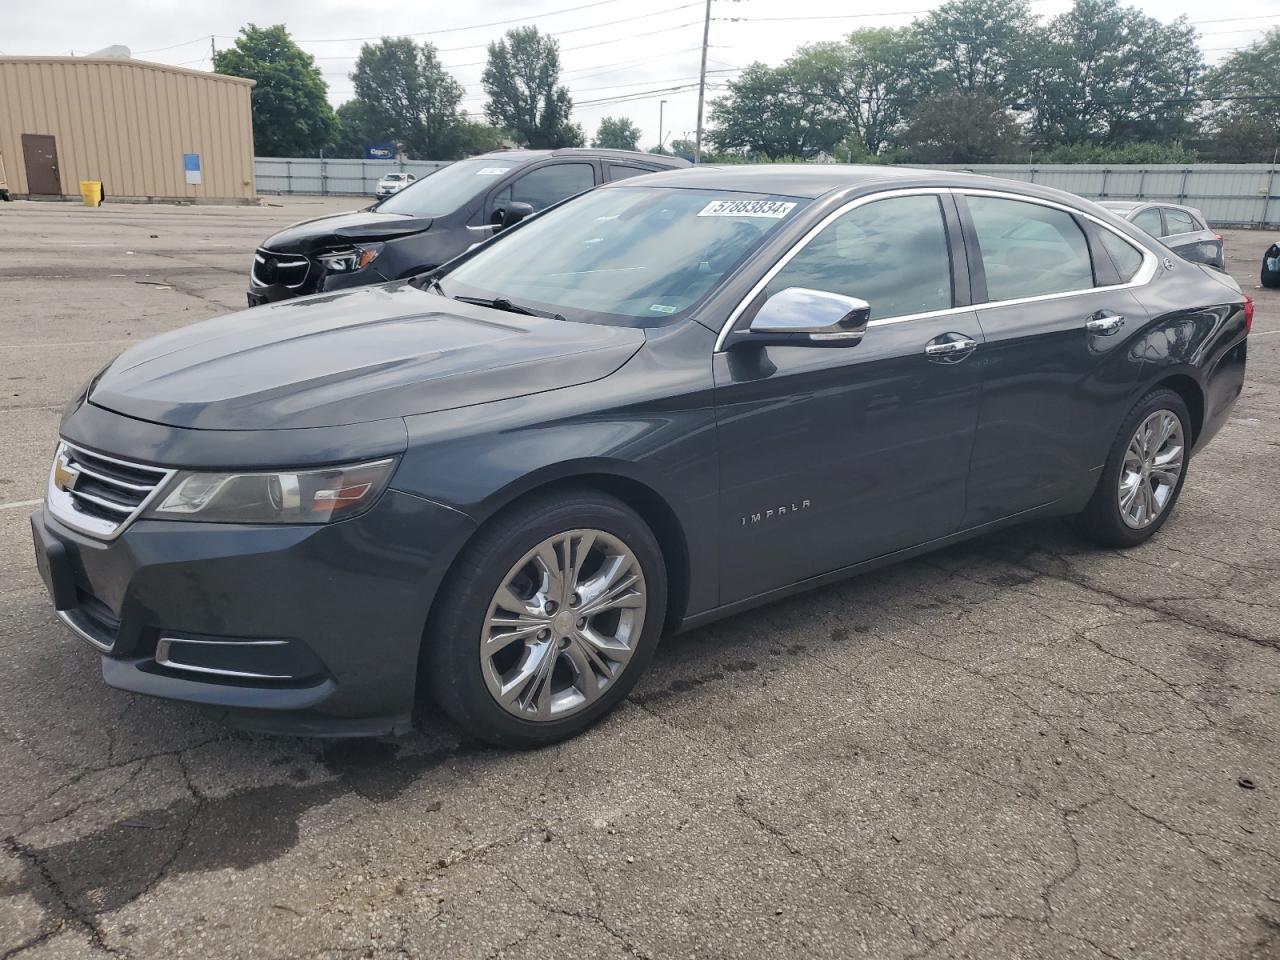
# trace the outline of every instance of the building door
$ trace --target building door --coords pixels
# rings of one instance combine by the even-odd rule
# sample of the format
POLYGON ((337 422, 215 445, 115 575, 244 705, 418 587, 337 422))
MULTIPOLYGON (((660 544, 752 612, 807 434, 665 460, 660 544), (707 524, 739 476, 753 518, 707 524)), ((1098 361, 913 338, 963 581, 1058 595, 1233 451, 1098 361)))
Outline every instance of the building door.
POLYGON ((61 196, 62 192, 57 157, 55 136, 49 135, 24 134, 22 140, 28 189, 29 195, 61 196))

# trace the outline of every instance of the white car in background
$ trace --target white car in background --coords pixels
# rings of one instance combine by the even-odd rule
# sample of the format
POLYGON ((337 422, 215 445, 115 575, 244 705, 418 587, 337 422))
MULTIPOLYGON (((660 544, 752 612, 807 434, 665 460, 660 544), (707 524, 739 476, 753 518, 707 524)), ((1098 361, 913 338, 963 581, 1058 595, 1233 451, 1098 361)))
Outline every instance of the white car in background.
POLYGON ((381 199, 394 194, 415 181, 414 175, 406 172, 397 172, 384 175, 377 183, 375 193, 377 198, 381 199))

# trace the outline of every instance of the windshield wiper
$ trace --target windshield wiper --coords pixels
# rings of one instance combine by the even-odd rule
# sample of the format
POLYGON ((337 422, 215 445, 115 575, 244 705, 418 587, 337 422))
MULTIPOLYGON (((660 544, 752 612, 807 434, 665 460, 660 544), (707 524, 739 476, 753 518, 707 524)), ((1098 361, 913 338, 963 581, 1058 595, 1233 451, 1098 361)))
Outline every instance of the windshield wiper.
POLYGON ((523 315, 542 317, 566 322, 566 317, 558 313, 539 309, 516 303, 505 297, 486 298, 472 297, 457 295, 453 299, 463 302, 523 315))

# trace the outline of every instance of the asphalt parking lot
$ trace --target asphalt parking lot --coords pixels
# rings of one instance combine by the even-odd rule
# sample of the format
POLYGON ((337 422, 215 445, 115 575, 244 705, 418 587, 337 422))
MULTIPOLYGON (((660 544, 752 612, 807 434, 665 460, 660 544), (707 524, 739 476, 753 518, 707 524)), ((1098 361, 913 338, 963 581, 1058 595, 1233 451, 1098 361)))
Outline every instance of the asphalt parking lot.
POLYGON ((0 960, 117 954, 128 957, 551 957, 1186 958, 1280 958, 1280 292, 1257 289, 1257 266, 1267 235, 1227 232, 1228 266, 1258 303, 1245 390, 1222 434, 1192 465, 1178 511, 1155 541, 1125 554, 1094 550, 1057 521, 1017 528, 667 640, 631 699, 592 732, 551 750, 514 754, 481 747, 431 715, 403 739, 330 743, 239 734, 186 707, 123 694, 101 684, 97 656, 55 621, 32 561, 27 515, 41 495, 62 404, 102 364, 137 339, 241 307, 251 249, 275 227, 351 203, 292 199, 259 208, 0 203, 0 839, 0 960))

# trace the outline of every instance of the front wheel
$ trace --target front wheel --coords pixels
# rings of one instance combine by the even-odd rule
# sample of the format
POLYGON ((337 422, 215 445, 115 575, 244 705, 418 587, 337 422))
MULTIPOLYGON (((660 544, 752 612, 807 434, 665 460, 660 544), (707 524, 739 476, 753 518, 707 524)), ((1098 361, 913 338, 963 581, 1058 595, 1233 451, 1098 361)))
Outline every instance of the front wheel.
POLYGON ((544 497, 509 510, 480 532, 446 580, 428 629, 424 662, 428 682, 442 708, 467 731, 501 746, 534 747, 568 738, 587 728, 627 695, 653 654, 666 612, 666 573, 659 545, 645 521, 619 501, 591 490, 544 497))
POLYGON ((1108 546, 1131 547, 1145 542, 1166 522, 1179 496, 1185 477, 1191 434, 1188 410, 1181 397, 1169 388, 1154 390, 1138 402, 1125 419, 1111 449, 1096 490, 1089 503, 1077 518, 1077 528, 1087 537, 1108 546))

